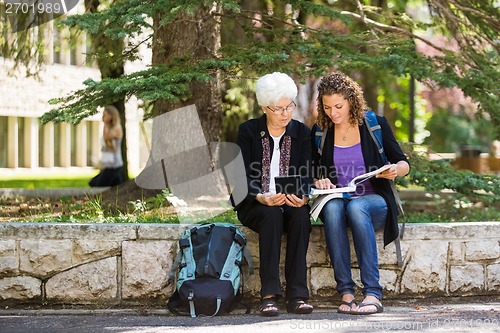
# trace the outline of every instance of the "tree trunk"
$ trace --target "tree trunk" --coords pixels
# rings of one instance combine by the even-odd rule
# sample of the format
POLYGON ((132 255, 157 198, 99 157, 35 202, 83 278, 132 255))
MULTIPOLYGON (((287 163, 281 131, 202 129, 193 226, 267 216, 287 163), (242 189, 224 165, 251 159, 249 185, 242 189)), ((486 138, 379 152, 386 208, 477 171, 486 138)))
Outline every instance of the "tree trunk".
MULTIPOLYGON (((174 21, 160 27, 161 15, 154 18, 154 35, 152 64, 157 65, 168 64, 174 59, 180 57, 189 57, 194 62, 198 60, 212 58, 217 55, 221 45, 220 36, 220 17, 212 14, 222 11, 220 6, 214 4, 211 6, 201 7, 191 16, 183 13, 174 21)), ((195 104, 207 142, 214 142, 219 141, 222 127, 222 114, 220 90, 220 80, 219 73, 215 73, 212 82, 191 82, 190 89, 192 94, 190 98, 184 101, 175 103, 163 100, 156 101, 153 111, 154 116, 168 112, 187 105, 195 104)))

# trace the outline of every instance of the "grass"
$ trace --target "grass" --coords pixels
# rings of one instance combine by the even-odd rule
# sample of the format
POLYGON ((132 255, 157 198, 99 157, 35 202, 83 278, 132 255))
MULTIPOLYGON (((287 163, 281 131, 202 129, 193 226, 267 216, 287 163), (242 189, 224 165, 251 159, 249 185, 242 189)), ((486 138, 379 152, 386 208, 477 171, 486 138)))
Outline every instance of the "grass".
POLYGON ((465 210, 465 209, 451 210, 443 209, 438 212, 409 212, 407 215, 408 218, 407 223, 425 223, 434 222, 438 223, 443 222, 477 222, 481 221, 488 222, 500 222, 500 210, 495 207, 486 207, 481 209, 477 208, 465 210))
MULTIPOLYGON (((0 188, 14 188, 37 189, 68 188, 89 188, 88 182, 100 172, 96 169, 94 170, 84 170, 77 173, 74 171, 69 172, 63 171, 57 174, 34 174, 29 173, 10 175, 0 175, 0 188)), ((129 174, 129 178, 133 179, 136 175, 129 174)))
MULTIPOLYGON (((166 190, 164 192, 153 197, 128 203, 127 211, 108 211, 103 205, 99 196, 78 199, 62 197, 57 199, 39 198, 30 199, 22 198, 0 198, 0 221, 60 222, 130 223, 180 223, 174 208, 167 202, 170 191, 166 190)), ((477 206, 470 203, 452 199, 452 201, 442 201, 435 205, 430 205, 423 210, 406 212, 407 222, 412 223, 447 222, 496 221, 500 221, 500 210, 498 204, 477 206)), ((41 188, 88 187, 88 182, 98 171, 88 172, 84 174, 63 175, 65 176, 45 175, 27 177, 19 175, 11 175, 0 180, 0 187, 7 188, 25 188, 34 189, 41 188)), ((221 221, 233 223, 239 223, 235 211, 229 210, 217 217, 206 220, 205 222, 214 222, 221 221)), ((322 224, 318 220, 315 224, 322 224)))
MULTIPOLYGON (((129 202, 126 212, 106 209, 103 204, 99 195, 85 198, 62 197, 58 199, 34 198, 27 200, 23 198, 0 198, 0 221, 38 222, 85 223, 161 223, 176 224, 181 223, 175 210, 168 202, 169 191, 165 191, 155 197, 129 202)), ((428 211, 406 211, 407 223, 467 222, 494 221, 500 221, 500 209, 494 206, 488 207, 469 207, 455 206, 447 203, 438 206, 434 206, 428 211)), ((203 221, 197 219, 195 223, 225 222, 239 224, 236 213, 230 209, 217 216, 203 221)), ((323 223, 318 220, 311 223, 320 225, 323 223)), ((188 219, 184 215, 183 224, 188 219)))
POLYGON ((175 208, 167 201, 171 195, 168 190, 164 190, 155 196, 145 198, 141 200, 129 201, 127 206, 121 211, 108 203, 103 203, 101 195, 97 195, 82 197, 63 196, 58 198, 40 197, 0 197, 0 222, 12 222, 71 223, 164 223, 177 224, 192 220, 192 223, 207 223, 218 222, 239 223, 235 213, 230 206, 228 210, 212 218, 202 219, 208 216, 206 211, 194 211, 188 214, 183 213, 182 220, 178 218, 175 208))
POLYGON ((89 188, 88 181, 97 174, 97 170, 92 172, 86 172, 83 174, 79 174, 71 175, 73 174, 55 175, 23 176, 24 175, 6 176, 2 176, 0 183, 0 188, 25 188, 30 189, 65 188, 89 188))
POLYGON ((69 179, 49 179, 45 180, 35 179, 11 180, 4 180, 0 181, 0 188, 25 188, 30 189, 53 188, 84 188, 89 187, 88 183, 91 178, 81 178, 69 179))

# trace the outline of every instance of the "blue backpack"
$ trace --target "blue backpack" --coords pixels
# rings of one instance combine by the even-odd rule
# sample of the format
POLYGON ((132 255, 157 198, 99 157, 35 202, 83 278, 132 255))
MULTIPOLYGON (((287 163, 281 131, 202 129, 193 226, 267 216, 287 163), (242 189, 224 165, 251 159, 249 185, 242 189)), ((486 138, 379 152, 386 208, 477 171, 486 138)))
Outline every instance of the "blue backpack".
MULTIPOLYGON (((365 119, 370 135, 377 146, 380 154, 385 164, 389 162, 384 152, 382 131, 374 112, 370 110, 365 110, 365 119)), ((401 200, 395 185, 394 181, 390 181, 391 188, 397 204, 399 212, 403 217, 403 223, 398 238, 394 241, 396 249, 398 265, 402 267, 402 257, 400 245, 400 241, 403 237, 405 225, 405 218, 401 200)), ((315 143, 319 154, 321 157, 328 129, 322 130, 317 128, 315 135, 315 143)))
POLYGON ((239 290, 241 278, 241 267, 245 257, 250 269, 250 274, 253 274, 253 267, 246 243, 246 238, 237 226, 227 223, 211 223, 213 224, 198 225, 184 231, 181 235, 179 242, 179 251, 175 260, 169 276, 169 283, 174 281, 176 271, 178 270, 175 291, 168 301, 167 306, 172 313, 181 314, 189 314, 192 318, 201 315, 206 315, 210 316, 231 311, 239 300, 240 296, 239 290))

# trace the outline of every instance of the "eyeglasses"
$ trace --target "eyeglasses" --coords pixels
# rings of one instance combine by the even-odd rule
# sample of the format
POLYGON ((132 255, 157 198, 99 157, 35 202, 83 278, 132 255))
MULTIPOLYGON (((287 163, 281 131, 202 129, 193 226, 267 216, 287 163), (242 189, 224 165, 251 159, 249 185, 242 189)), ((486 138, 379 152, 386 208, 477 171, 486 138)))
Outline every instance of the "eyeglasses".
POLYGON ((296 107, 295 101, 294 103, 293 101, 286 107, 274 107, 274 109, 273 109, 268 106, 267 107, 270 111, 276 114, 283 114, 284 111, 291 113, 296 107))

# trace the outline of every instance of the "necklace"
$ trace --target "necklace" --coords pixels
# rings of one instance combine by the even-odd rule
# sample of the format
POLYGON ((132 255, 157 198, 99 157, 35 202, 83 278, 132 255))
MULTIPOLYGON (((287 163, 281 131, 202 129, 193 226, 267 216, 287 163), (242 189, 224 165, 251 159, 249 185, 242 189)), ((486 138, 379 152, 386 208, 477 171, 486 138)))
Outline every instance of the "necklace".
POLYGON ((344 135, 343 134, 342 140, 345 141, 346 141, 347 137, 348 134, 351 127, 350 125, 348 128, 348 129, 344 135))

